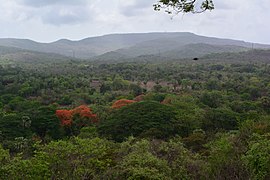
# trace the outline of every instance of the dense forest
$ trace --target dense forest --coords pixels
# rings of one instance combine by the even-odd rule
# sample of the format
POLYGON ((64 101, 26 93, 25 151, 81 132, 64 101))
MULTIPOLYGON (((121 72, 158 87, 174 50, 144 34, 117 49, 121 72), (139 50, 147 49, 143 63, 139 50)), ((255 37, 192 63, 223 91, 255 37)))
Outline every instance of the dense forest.
MULTIPOLYGON (((156 60, 149 57, 141 57, 135 61, 107 62, 69 59, 58 61, 51 60, 29 61, 14 61, 7 59, 0 59, 0 179, 151 179, 176 179, 244 179, 270 179, 270 63, 265 60, 247 59, 239 53, 236 60, 232 60, 233 52, 220 61, 218 53, 210 57, 168 61, 156 60)), ((259 53, 256 51, 247 53, 259 53)))

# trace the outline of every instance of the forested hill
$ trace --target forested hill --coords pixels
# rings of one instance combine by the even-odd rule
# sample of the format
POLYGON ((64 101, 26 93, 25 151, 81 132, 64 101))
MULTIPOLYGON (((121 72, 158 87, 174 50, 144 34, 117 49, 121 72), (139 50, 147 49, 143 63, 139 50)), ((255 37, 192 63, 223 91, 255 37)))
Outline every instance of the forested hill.
POLYGON ((254 61, 259 62, 270 62, 270 50, 265 50, 253 49, 255 50, 250 50, 245 52, 225 53, 215 53, 207 55, 201 58, 204 60, 214 60, 235 62, 239 61, 254 62, 254 61))
POLYGON ((10 60, 18 62, 29 62, 33 63, 34 62, 52 62, 59 61, 57 62, 67 61, 71 59, 70 57, 65 56, 54 53, 47 53, 35 51, 27 50, 19 48, 11 47, 0 46, 0 59, 2 60, 7 59, 5 60, 10 60))
POLYGON ((242 41, 200 36, 192 33, 182 32, 175 32, 173 33, 144 33, 122 34, 113 34, 96 37, 92 37, 81 40, 74 41, 63 39, 50 43, 41 43, 25 39, 16 39, 8 38, 0 39, 0 46, 12 47, 41 52, 50 53, 55 53, 67 56, 85 59, 102 55, 106 57, 107 53, 112 54, 118 54, 121 56, 131 57, 145 55, 162 55, 167 56, 167 54, 179 54, 179 56, 184 57, 187 53, 189 57, 191 47, 197 51, 201 52, 197 55, 203 55, 211 53, 229 52, 242 51, 251 47, 258 48, 269 49, 270 45, 254 44, 242 41), (207 51, 210 47, 210 51, 207 51))
MULTIPOLYGON (((99 63, 139 62, 158 62, 181 61, 190 61, 197 57, 199 61, 218 62, 240 62, 244 61, 249 62, 270 62, 270 50, 260 49, 248 50, 242 47, 236 46, 218 46, 202 44, 192 44, 186 46, 182 49, 170 51, 161 54, 141 55, 134 57, 122 54, 116 51, 110 52, 104 54, 90 59, 92 62, 99 63), (225 50, 230 50, 229 52, 225 50)), ((61 55, 54 53, 44 53, 36 51, 32 51, 18 48, 10 47, 0 46, 0 60, 11 60, 15 62, 40 63, 57 62, 80 61, 80 60, 73 57, 69 57, 61 55)))

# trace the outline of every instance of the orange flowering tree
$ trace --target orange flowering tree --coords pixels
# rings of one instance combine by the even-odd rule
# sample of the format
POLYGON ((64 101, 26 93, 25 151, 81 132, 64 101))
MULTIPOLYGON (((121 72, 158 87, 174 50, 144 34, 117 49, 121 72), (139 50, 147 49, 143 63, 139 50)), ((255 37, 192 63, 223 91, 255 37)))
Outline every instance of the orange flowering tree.
POLYGON ((65 128, 69 135, 70 134, 77 134, 81 128, 86 126, 90 126, 97 123, 98 122, 97 115, 93 113, 91 109, 87 106, 86 105, 82 105, 80 106, 70 110, 62 109, 64 110, 56 110, 56 115, 59 119, 61 121, 61 125, 65 128))
POLYGON ((95 113, 94 115, 92 111, 88 106, 84 105, 80 105, 82 106, 76 107, 76 108, 72 110, 72 114, 73 116, 75 115, 79 115, 79 117, 84 118, 90 119, 91 121, 91 123, 97 123, 97 117, 95 113))
POLYGON ((130 104, 137 102, 133 100, 121 99, 119 100, 118 100, 112 104, 114 105, 110 106, 114 109, 119 109, 124 106, 126 106, 130 104))
POLYGON ((56 110, 56 116, 60 119, 62 127, 63 126, 68 126, 72 124, 72 110, 56 110))

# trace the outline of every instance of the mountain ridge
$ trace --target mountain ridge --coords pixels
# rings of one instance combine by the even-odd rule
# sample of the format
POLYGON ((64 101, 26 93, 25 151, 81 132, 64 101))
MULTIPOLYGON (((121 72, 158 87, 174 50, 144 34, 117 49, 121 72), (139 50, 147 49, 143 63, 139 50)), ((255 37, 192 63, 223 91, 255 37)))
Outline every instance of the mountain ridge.
POLYGON ((124 57, 132 57, 156 54, 164 53, 168 53, 177 49, 179 50, 189 44, 205 44, 217 46, 233 46, 228 48, 228 51, 224 49, 225 52, 230 52, 230 49, 234 46, 242 47, 242 50, 254 48, 270 49, 270 45, 247 42, 240 40, 227 39, 203 36, 188 32, 153 32, 151 33, 127 33, 109 34, 101 36, 90 37, 74 41, 67 39, 60 39, 56 41, 48 43, 41 43, 27 39, 5 38, 0 38, 0 46, 13 47, 38 52, 59 54, 64 56, 80 58, 81 59, 90 59, 96 57, 110 55, 115 51, 114 55, 118 54, 124 57))

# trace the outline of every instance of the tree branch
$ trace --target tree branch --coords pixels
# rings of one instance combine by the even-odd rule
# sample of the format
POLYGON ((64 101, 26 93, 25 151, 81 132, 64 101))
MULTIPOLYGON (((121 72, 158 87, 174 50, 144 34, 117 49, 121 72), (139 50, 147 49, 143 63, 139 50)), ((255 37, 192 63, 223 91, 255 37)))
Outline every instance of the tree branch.
POLYGON ((214 9, 214 5, 212 0, 204 0, 201 2, 199 8, 198 5, 197 6, 199 0, 160 0, 155 4, 153 5, 155 11, 161 11, 161 9, 165 9, 165 12, 169 14, 189 13, 200 13, 210 10, 210 11, 214 9))

